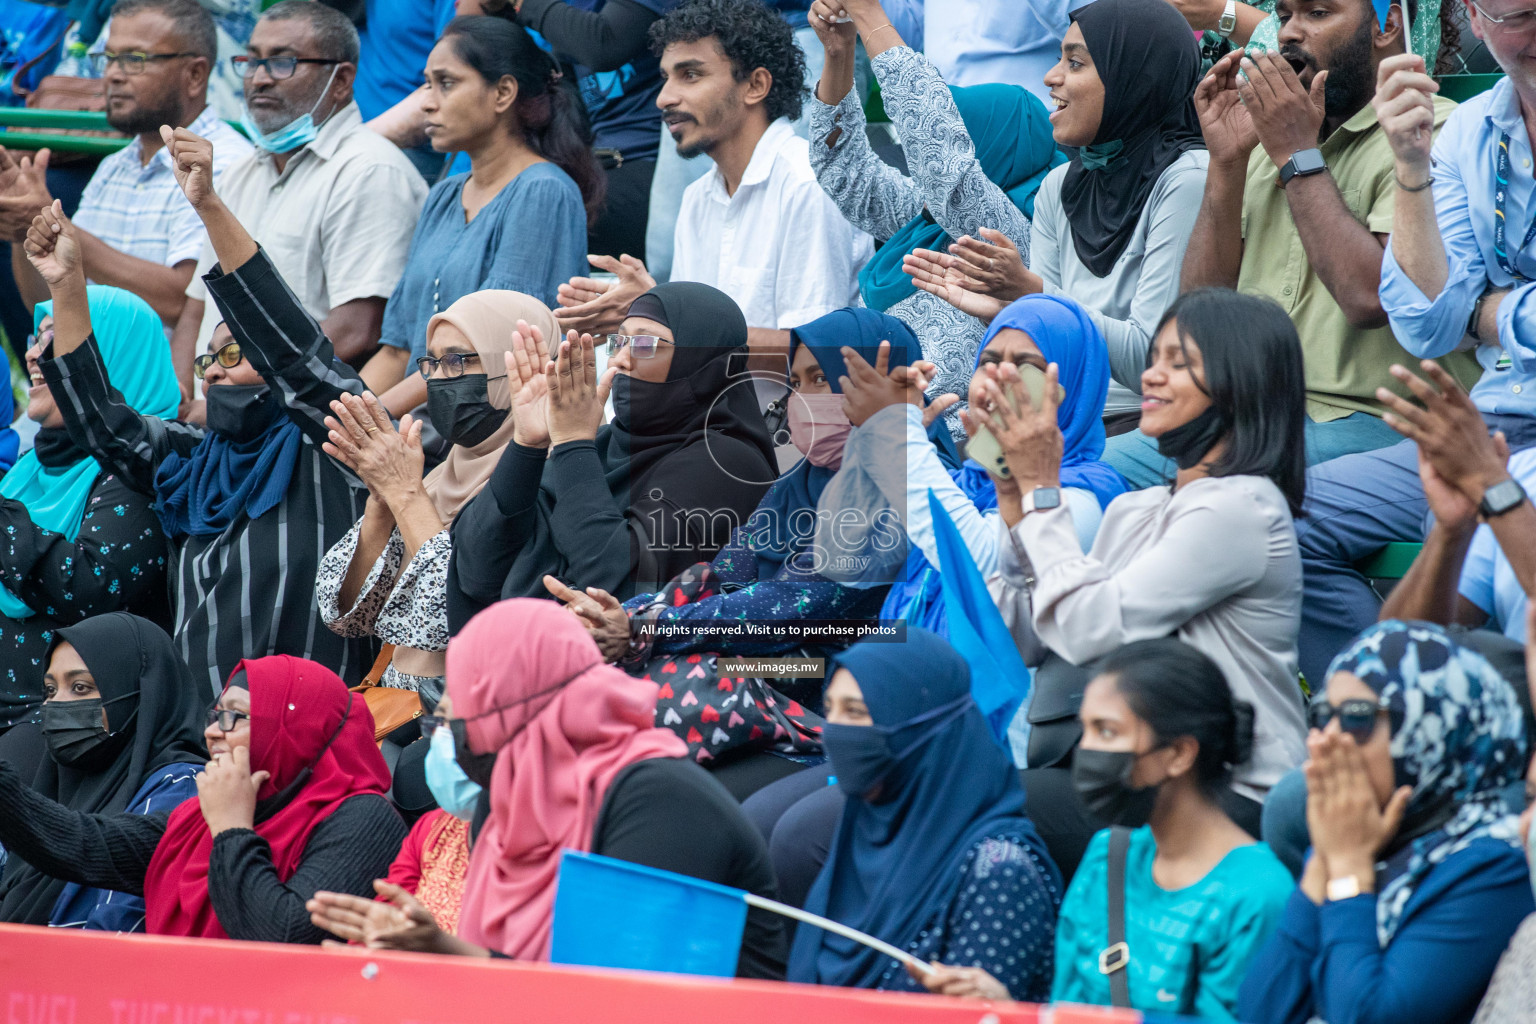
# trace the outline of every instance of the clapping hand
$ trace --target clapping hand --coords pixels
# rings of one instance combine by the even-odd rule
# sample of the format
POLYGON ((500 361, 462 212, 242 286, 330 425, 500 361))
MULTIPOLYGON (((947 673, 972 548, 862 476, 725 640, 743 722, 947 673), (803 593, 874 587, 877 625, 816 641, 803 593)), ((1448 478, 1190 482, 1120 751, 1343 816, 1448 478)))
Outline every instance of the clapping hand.
POLYGON ((584 593, 567 586, 551 575, 544 575, 543 581, 547 591, 573 612, 588 630, 607 663, 617 662, 628 651, 631 635, 631 620, 621 603, 609 593, 599 588, 589 586, 584 593))
POLYGON ((82 249, 71 221, 64 215, 60 201, 54 200, 34 217, 26 234, 23 248, 28 260, 51 289, 78 277, 83 285, 84 275, 82 249))
POLYGON ((1324 93, 1328 71, 1316 71, 1309 89, 1303 89, 1295 70, 1276 52, 1243 56, 1239 62, 1243 74, 1236 79, 1236 88, 1261 145, 1277 167, 1284 166, 1295 153, 1317 147, 1319 134, 1325 117, 1324 93))
POLYGON ((588 277, 576 277, 558 287, 556 317, 563 328, 591 334, 604 334, 617 332, 634 300, 656 286, 655 279, 650 275, 642 261, 626 254, 617 259, 603 255, 589 255, 588 260, 595 267, 615 274, 618 280, 604 283, 588 277))
POLYGON ((1247 108, 1241 100, 1238 90, 1238 63, 1246 54, 1238 48, 1219 59, 1198 85, 1194 94, 1194 101, 1206 146, 1213 164, 1246 167, 1251 152, 1258 144, 1258 136, 1247 108))
POLYGON ((194 209, 199 209, 211 199, 215 199, 213 169, 213 143, 185 128, 162 126, 160 132, 168 153, 175 179, 194 209))
POLYGON ((966 262, 953 255, 919 247, 903 257, 903 272, 911 277, 914 287, 937 297, 964 313, 989 324, 1006 306, 1007 302, 984 293, 982 284, 969 276, 966 262))
MULTIPOLYGON (((918 360, 905 367, 899 367, 892 371, 890 376, 907 387, 914 388, 925 395, 934 380, 937 368, 931 361, 918 360)), ((922 422, 925 429, 929 427, 962 399, 954 393, 944 393, 929 401, 923 408, 922 422)))
POLYGON ((889 406, 905 403, 923 407, 923 393, 919 380, 904 366, 889 371, 890 341, 881 341, 873 367, 853 349, 845 347, 841 349, 848 374, 839 380, 844 399, 843 410, 854 427, 860 426, 878 411, 889 406))
POLYGON ((547 390, 549 443, 554 446, 573 441, 595 439, 602 420, 604 407, 617 370, 610 368, 599 381, 596 371, 595 341, 590 334, 579 335, 573 329, 560 345, 557 358, 546 364, 545 374, 547 390))
POLYGON ((346 943, 356 943, 366 948, 438 953, 444 934, 430 912, 406 890, 383 879, 376 879, 373 884, 376 892, 385 900, 369 900, 353 895, 320 890, 305 904, 314 925, 335 935, 346 943))
MULTIPOLYGON (((1481 414, 1453 377, 1435 362, 1423 360, 1420 368, 1433 381, 1432 385, 1400 365, 1391 366, 1391 372, 1420 402, 1419 406, 1380 387, 1376 397, 1391 410, 1384 415, 1386 424, 1417 443, 1422 460, 1426 460, 1436 479, 1461 493, 1475 510, 1488 487, 1507 478, 1508 448, 1502 434, 1490 436, 1481 414)), ((1425 478, 1427 493, 1433 489, 1432 480, 1425 478)), ((1447 512, 1456 509, 1447 501, 1447 512)))
POLYGON ((45 148, 37 151, 35 155, 22 155, 17 158, 0 146, 0 236, 16 243, 23 242, 38 211, 53 204, 54 200, 47 185, 46 176, 52 152, 45 148))
POLYGON ((1043 292, 1045 283, 1039 276, 1026 268, 1020 251, 1006 235, 992 228, 981 227, 981 240, 965 235, 949 246, 949 254, 961 261, 953 266, 967 279, 967 288, 1005 302, 1011 302, 1025 295, 1043 292))
POLYGON ((374 395, 366 392, 362 397, 346 393, 330 404, 333 415, 324 419, 330 438, 322 446, 325 452, 353 470, 368 487, 371 495, 394 509, 401 498, 421 485, 425 459, 421 446, 421 425, 408 414, 403 417, 398 431, 386 411, 374 395))
POLYGON ((550 442, 548 415, 548 381, 544 371, 551 358, 541 330, 520 319, 512 336, 512 350, 504 355, 508 380, 513 389, 512 412, 514 418, 513 441, 525 447, 545 448, 550 442))

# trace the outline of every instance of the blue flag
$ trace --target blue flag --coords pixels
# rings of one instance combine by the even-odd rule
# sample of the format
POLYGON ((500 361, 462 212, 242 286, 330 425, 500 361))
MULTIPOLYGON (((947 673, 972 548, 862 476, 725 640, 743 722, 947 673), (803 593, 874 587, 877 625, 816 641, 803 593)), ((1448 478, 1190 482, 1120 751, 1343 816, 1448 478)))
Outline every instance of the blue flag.
POLYGON ((930 488, 929 501, 936 539, 949 641, 970 666, 972 696, 988 722, 995 739, 1005 751, 1011 751, 1009 727, 1032 689, 1032 677, 988 590, 986 584, 958 530, 939 499, 930 488))

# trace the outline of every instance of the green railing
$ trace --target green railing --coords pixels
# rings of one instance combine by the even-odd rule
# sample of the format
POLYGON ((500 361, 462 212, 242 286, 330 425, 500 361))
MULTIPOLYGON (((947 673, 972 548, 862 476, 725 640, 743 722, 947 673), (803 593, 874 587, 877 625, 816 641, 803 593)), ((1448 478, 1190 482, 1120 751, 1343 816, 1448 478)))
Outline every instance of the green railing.
POLYGON ((96 155, 105 155, 115 152, 127 144, 128 139, 58 134, 66 130, 111 131, 104 114, 97 112, 71 111, 0 107, 0 144, 9 148, 34 150, 46 147, 62 152, 96 155))

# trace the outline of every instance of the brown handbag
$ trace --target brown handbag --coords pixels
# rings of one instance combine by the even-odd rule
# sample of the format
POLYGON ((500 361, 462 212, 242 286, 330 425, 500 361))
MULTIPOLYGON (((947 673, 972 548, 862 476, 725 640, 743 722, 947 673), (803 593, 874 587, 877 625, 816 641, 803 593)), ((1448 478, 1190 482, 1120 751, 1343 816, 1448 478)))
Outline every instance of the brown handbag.
POLYGON ((380 680, 392 660, 395 648, 393 644, 384 644, 379 656, 362 682, 350 691, 364 696, 375 723, 375 741, 380 742, 392 732, 421 716, 425 712, 417 691, 380 685, 380 680))
MULTIPOLYGON (((60 75, 51 75, 43 78, 34 90, 27 94, 25 104, 26 108, 68 111, 80 111, 100 113, 106 111, 106 94, 104 80, 60 75)), ((69 129, 54 129, 53 134, 107 139, 129 139, 126 134, 111 130, 69 129)), ((62 164, 85 158, 83 154, 54 151, 52 155, 52 164, 62 164)), ((4 142, 4 133, 0 131, 0 143, 4 142)))

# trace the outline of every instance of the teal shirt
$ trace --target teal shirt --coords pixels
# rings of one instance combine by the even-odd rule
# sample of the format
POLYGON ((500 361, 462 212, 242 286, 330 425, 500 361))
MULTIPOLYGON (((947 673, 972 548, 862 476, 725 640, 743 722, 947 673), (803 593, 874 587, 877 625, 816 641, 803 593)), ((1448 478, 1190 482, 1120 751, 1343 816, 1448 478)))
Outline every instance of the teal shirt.
MULTIPOLYGON (((1201 881, 1178 891, 1163 890, 1154 880, 1152 870, 1156 849, 1150 826, 1132 833, 1126 868, 1126 939, 1130 950, 1129 985, 1131 1005, 1140 1011, 1190 1015, 1209 1020, 1234 1020, 1238 992, 1251 959, 1276 926, 1296 882, 1263 842, 1231 850, 1201 881)), ((1111 1004, 1109 982, 1098 970, 1098 956, 1108 944, 1106 867, 1109 829, 1095 835, 1069 887, 1058 918, 1053 1001, 1103 1005, 1111 1004)))

